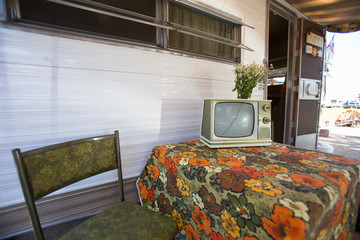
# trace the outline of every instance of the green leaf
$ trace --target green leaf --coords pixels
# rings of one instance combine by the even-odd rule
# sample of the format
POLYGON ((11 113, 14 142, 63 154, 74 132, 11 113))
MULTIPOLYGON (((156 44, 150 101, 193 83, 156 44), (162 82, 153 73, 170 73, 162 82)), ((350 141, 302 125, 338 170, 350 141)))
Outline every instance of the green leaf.
POLYGON ((234 217, 238 217, 239 213, 233 208, 232 207, 229 211, 232 216, 234 217))
POLYGON ((256 215, 252 215, 251 219, 254 224, 259 225, 260 223, 260 217, 256 215))
POLYGON ((238 199, 234 196, 232 194, 228 193, 228 195, 227 195, 229 200, 231 201, 232 206, 236 208, 236 207, 240 207, 240 205, 238 199))
POLYGON ((255 232, 256 230, 255 226, 254 225, 250 220, 246 219, 245 222, 247 226, 251 231, 255 232))
POLYGON ((246 195, 242 195, 239 197, 239 201, 242 206, 246 206, 247 202, 247 200, 245 196, 246 195))
POLYGON ((237 219, 237 223, 239 227, 244 228, 245 226, 245 222, 243 218, 239 217, 237 219))

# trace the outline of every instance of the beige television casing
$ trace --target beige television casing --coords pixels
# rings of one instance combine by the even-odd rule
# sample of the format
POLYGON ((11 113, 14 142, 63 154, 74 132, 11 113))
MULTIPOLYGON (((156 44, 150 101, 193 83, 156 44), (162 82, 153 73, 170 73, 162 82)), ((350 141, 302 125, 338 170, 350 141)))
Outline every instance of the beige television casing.
POLYGON ((200 141, 210 148, 240 147, 253 146, 267 146, 272 144, 271 136, 271 100, 261 100, 239 99, 204 99, 202 116, 201 127, 200 141), (254 126, 253 130, 252 135, 243 137, 226 137, 216 136, 214 128, 215 124, 215 108, 216 104, 221 103, 247 103, 252 105, 254 110, 254 126))

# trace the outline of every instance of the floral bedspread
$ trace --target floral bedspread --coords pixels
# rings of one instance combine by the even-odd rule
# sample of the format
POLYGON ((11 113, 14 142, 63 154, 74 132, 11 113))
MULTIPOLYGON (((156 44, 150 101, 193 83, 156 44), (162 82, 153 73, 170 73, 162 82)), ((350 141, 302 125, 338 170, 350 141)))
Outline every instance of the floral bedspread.
POLYGON ((351 239, 354 232, 360 196, 359 179, 360 160, 340 157, 335 155, 316 152, 276 143, 266 147, 252 147, 217 149, 210 149, 198 141, 155 146, 144 169, 137 182, 142 204, 156 211, 171 215, 177 222, 180 233, 190 239, 242 239, 246 240, 283 239, 326 239, 330 240, 341 239, 351 239))

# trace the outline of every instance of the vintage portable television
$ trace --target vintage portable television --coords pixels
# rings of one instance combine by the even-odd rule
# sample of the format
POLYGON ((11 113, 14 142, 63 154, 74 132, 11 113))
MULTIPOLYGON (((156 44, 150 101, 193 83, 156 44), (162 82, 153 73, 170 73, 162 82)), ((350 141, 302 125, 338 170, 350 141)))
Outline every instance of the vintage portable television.
POLYGON ((234 100, 228 99, 204 99, 201 127, 200 141, 211 148, 237 147, 248 146, 264 146, 271 145, 271 100, 261 100, 239 99, 234 100))

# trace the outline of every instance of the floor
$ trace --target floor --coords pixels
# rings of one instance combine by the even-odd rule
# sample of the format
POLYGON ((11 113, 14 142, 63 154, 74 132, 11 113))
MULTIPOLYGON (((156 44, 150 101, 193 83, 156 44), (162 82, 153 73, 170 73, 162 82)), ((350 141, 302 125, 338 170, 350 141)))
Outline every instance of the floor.
MULTIPOLYGON (((71 229, 75 227, 82 222, 87 219, 89 218, 87 217, 83 218, 82 218, 66 222, 65 222, 51 226, 45 227, 43 230, 45 239, 48 240, 55 240, 59 238, 59 236, 62 236, 71 229)), ((32 231, 31 231, 24 233, 4 240, 35 240, 34 235, 32 231)))
POLYGON ((329 144, 333 147, 333 154, 341 155, 341 156, 360 159, 360 127, 352 128, 354 127, 334 127, 330 126, 322 129, 327 129, 329 134, 328 137, 319 137, 319 141, 329 144))

